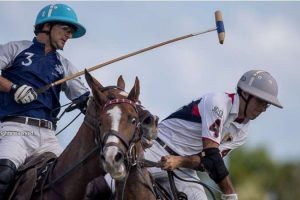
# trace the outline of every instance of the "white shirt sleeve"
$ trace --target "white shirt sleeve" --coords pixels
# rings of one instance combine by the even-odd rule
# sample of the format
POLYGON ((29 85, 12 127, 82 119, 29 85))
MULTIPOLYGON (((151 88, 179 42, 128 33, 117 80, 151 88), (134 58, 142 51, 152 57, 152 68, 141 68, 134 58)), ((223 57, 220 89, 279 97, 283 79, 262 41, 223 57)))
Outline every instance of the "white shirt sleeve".
POLYGON ((11 63, 13 59, 12 52, 11 43, 9 43, 2 45, 1 43, 0 48, 0 70, 6 69, 11 63))
POLYGON ((0 70, 3 70, 11 66, 15 58, 24 48, 23 46, 27 44, 24 43, 27 43, 28 45, 28 41, 20 41, 18 42, 14 41, 4 44, 0 44, 0 70))
MULTIPOLYGON (((77 98, 85 93, 89 91, 90 90, 86 87, 85 87, 83 82, 81 79, 81 77, 76 77, 76 78, 69 80, 62 84, 62 89, 65 93, 68 99, 72 100, 77 98)), ((69 61, 65 58, 60 55, 59 54, 63 67, 64 73, 64 77, 65 77, 69 76, 78 72, 77 68, 69 61)))
POLYGON ((22 41, 13 41, 6 44, 0 44, 0 70, 3 70, 11 66, 12 65, 14 60, 20 52, 29 47, 33 43, 30 41, 24 40, 22 41))
POLYGON ((206 138, 211 140, 219 144, 220 144, 221 140, 221 136, 223 125, 228 114, 227 103, 227 99, 229 98, 226 98, 225 94, 221 93, 216 93, 212 94, 209 94, 204 96, 198 105, 202 121, 202 138, 206 138))
POLYGON ((238 132, 234 133, 235 135, 236 136, 232 137, 232 141, 230 142, 225 142, 221 143, 220 147, 219 147, 221 151, 228 149, 230 149, 232 150, 237 148, 243 145, 245 142, 248 135, 248 131, 250 122, 246 123, 248 124, 244 124, 244 125, 238 132))

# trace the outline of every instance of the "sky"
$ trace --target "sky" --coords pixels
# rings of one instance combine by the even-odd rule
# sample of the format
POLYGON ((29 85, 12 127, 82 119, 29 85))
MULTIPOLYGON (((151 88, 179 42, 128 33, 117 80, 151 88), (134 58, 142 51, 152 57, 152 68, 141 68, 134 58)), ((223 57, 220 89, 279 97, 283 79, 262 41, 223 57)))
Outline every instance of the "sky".
MULTIPOLYGON (((222 11, 226 33, 224 45, 219 45, 216 31, 197 36, 164 46, 107 66, 92 72, 93 76, 105 86, 115 85, 119 75, 123 75, 126 85, 126 90, 129 91, 133 85, 135 77, 138 76, 141 86, 141 92, 140 99, 145 107, 153 113, 163 119, 178 108, 203 95, 210 92, 235 92, 237 82, 244 72, 253 69, 261 69, 270 72, 277 81, 279 89, 278 97, 285 109, 271 107, 251 124, 247 141, 245 147, 253 149, 261 146, 265 147, 275 161, 291 161, 296 162, 300 160, 300 135, 297 129, 300 95, 300 70, 299 65, 300 47, 300 28, 299 24, 300 16, 300 2, 262 2, 226 1, 212 2, 192 1, 188 2, 178 1, 139 1, 115 1, 111 2, 93 1, 86 2, 74 1, 63 2, 35 1, 28 2, 0 1, 0 44, 18 40, 33 40, 33 26, 37 13, 45 6, 51 3, 66 3, 76 11, 80 23, 86 27, 88 33, 82 38, 69 40, 61 54, 70 60, 79 70, 83 70, 146 47, 178 37, 207 30, 215 27, 214 11, 218 10, 222 11)), ((83 120, 82 115, 74 123, 58 136, 61 144, 65 147, 76 133, 83 120)), ((62 118, 58 124, 58 131, 74 118, 78 111, 73 111, 62 118)), ((64 104, 69 102, 63 95, 60 102, 64 104)))

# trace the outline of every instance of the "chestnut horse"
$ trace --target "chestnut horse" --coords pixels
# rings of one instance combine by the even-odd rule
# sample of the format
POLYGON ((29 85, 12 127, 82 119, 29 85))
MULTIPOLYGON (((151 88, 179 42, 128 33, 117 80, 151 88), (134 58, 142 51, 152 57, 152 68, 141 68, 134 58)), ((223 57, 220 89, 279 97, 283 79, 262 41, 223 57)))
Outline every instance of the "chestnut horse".
MULTIPOLYGON (((29 195, 23 195, 32 191, 18 191, 10 196, 11 199, 31 199, 35 200, 40 199, 46 200, 61 199, 83 200, 88 183, 97 177, 101 179, 103 187, 107 187, 103 177, 106 173, 102 166, 103 158, 114 157, 111 163, 120 163, 124 156, 122 151, 118 151, 122 148, 125 153, 126 144, 129 140, 135 141, 140 138, 139 127, 139 118, 135 104, 138 99, 139 93, 139 83, 137 78, 134 86, 130 92, 127 99, 124 92, 120 89, 114 89, 125 86, 124 79, 118 80, 118 87, 109 88, 104 92, 100 91, 105 88, 86 71, 86 79, 93 93, 94 98, 90 99, 84 120, 76 135, 60 156, 55 161, 52 165, 49 166, 50 170, 47 171, 45 181, 41 184, 38 182, 36 183, 42 187, 37 188, 29 195), (122 147, 115 153, 110 150, 108 154, 102 151, 103 140, 112 143, 119 143, 122 139, 122 147), (112 100, 111 94, 116 94, 116 99, 112 100), (117 102, 120 97, 122 102, 117 102), (109 135, 105 139, 103 135, 109 135), (17 197, 13 195, 20 193, 17 197), (135 138, 131 138, 133 133, 135 138), (110 90, 115 91, 111 93, 110 90)), ((151 145, 151 141, 157 134, 156 130, 157 120, 152 119, 142 128, 148 132, 144 136, 145 145, 151 145)), ((151 179, 142 178, 149 188, 151 179), (149 181, 149 185, 145 180, 149 181)), ((133 149, 137 152, 139 148, 135 147, 133 149)), ((121 172, 119 177, 122 177, 124 172, 121 172)), ((144 176, 149 178, 148 172, 144 176)), ((105 168, 109 168, 109 165, 104 165, 105 168)), ((152 194, 152 190, 146 193, 152 194)), ((130 181, 128 181, 127 188, 130 184, 130 181)), ((109 198, 102 196, 101 199, 109 198)))
MULTIPOLYGON (((136 78, 134 86, 129 94, 124 93, 123 90, 126 84, 118 82, 119 88, 115 88, 104 95, 101 91, 106 90, 101 84, 94 79, 87 79, 87 81, 91 87, 94 97, 99 104, 97 107, 102 107, 103 111, 99 116, 99 120, 101 124, 99 127, 101 146, 101 156, 103 168, 108 172, 115 181, 115 186, 116 190, 115 195, 115 199, 123 199, 132 200, 136 199, 155 200, 156 196, 152 186, 152 180, 149 173, 146 168, 142 167, 139 162, 139 161, 144 159, 144 154, 141 132, 140 115, 141 110, 137 104, 140 91, 139 80, 136 78), (97 91, 92 88, 98 88, 97 91)), ((156 128, 155 131, 146 131, 148 137, 144 137, 148 140, 147 145, 157 135, 156 128)), ((156 121, 155 125, 157 125, 157 118, 156 121)))

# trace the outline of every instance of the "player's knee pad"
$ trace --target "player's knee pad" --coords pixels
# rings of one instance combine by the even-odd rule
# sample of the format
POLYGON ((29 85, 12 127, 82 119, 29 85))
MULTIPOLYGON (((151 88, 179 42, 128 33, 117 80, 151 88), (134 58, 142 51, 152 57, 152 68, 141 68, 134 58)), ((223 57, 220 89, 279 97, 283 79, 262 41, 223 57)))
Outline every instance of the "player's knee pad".
POLYGON ((16 171, 16 167, 14 163, 11 161, 7 159, 0 159, 0 196, 5 193, 8 188, 14 180, 16 171))
POLYGON ((202 151, 200 156, 201 158, 201 167, 204 168, 205 171, 207 171, 211 179, 212 179, 217 183, 218 183, 224 179, 229 173, 226 167, 222 157, 221 158, 220 152, 218 148, 207 148, 202 151))

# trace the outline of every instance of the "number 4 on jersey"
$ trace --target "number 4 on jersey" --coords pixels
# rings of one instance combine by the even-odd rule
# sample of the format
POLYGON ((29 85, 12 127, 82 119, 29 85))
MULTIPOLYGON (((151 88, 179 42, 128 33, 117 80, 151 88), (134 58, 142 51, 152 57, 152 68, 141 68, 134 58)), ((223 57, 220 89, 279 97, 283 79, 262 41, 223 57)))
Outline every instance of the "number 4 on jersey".
POLYGON ((210 131, 214 132, 214 137, 217 137, 215 138, 219 137, 220 128, 221 120, 220 119, 216 119, 215 121, 209 128, 210 131))

